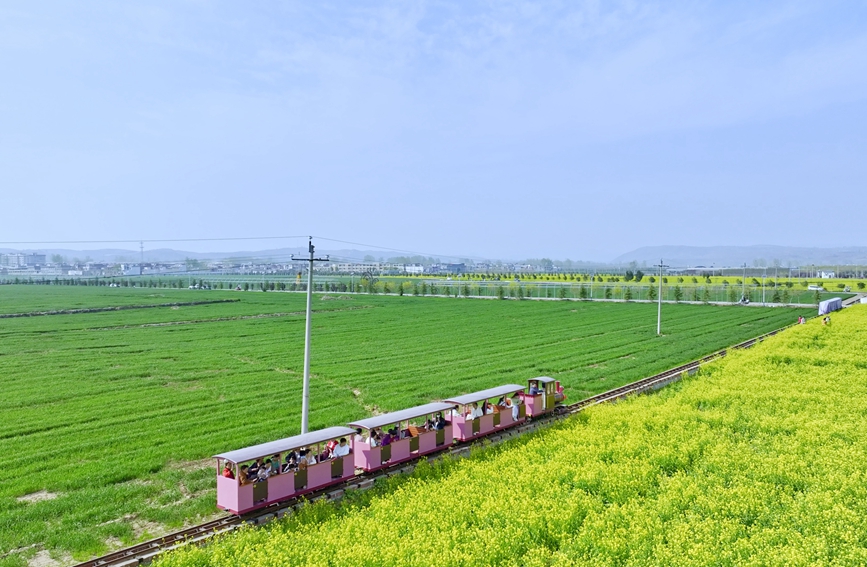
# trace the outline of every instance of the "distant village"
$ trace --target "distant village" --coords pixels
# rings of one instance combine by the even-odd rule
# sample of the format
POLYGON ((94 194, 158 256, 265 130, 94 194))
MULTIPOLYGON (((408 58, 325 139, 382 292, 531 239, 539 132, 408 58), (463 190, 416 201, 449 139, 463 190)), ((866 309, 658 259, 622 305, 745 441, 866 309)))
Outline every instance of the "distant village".
MULTIPOLYGON (((96 261, 35 253, 0 253, 0 276, 13 277, 66 278, 70 277, 99 278, 142 276, 202 275, 290 275, 304 272, 308 263, 304 259, 280 262, 253 259, 237 260, 230 259, 214 260, 187 259, 180 261, 160 262, 96 261)), ((584 263, 552 261, 548 259, 534 260, 519 263, 497 262, 475 262, 468 260, 456 263, 447 263, 431 258, 423 262, 402 262, 400 258, 374 260, 369 257, 357 262, 337 261, 317 262, 314 269, 318 274, 355 275, 458 276, 465 273, 511 274, 528 273, 592 273, 597 270, 584 263)), ((742 270, 741 266, 719 267, 694 266, 690 267, 667 267, 666 274, 719 275, 724 271, 742 270)), ((822 278, 836 278, 837 271, 811 266, 800 268, 778 268, 779 275, 784 273, 795 277, 822 278)), ((628 266, 619 267, 598 265, 599 273, 616 273, 639 269, 652 273, 653 267, 633 263, 628 266)), ((754 266, 746 269, 751 273, 765 269, 775 269, 754 266)), ((840 277, 851 277, 858 274, 849 274, 844 270, 840 277)))
MULTIPOLYGON (((193 259, 171 262, 103 262, 55 257, 37 253, 10 253, 0 255, 0 275, 28 277, 116 277, 191 274, 223 274, 228 275, 291 274, 306 270, 307 262, 302 260, 289 262, 212 260, 208 261, 193 259)), ((532 265, 499 264, 431 263, 426 265, 419 263, 399 263, 379 261, 357 262, 320 262, 315 267, 315 271, 322 273, 345 274, 407 275, 438 274, 461 274, 469 270, 522 271, 533 270, 532 265)))

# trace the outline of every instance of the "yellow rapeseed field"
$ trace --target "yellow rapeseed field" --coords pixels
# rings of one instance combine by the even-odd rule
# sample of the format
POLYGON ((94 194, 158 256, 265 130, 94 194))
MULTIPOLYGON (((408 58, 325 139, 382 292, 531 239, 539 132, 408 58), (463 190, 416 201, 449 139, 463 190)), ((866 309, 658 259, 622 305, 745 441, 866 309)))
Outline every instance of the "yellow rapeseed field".
POLYGON ((419 565, 867 565, 867 307, 857 306, 832 315, 830 327, 818 319, 772 338, 752 350, 735 353, 663 392, 593 409, 541 433, 474 454, 471 458, 420 468, 414 477, 397 481, 375 495, 355 497, 339 507, 321 502, 264 529, 246 529, 201 548, 193 547, 160 558, 159 567, 246 565, 419 565))

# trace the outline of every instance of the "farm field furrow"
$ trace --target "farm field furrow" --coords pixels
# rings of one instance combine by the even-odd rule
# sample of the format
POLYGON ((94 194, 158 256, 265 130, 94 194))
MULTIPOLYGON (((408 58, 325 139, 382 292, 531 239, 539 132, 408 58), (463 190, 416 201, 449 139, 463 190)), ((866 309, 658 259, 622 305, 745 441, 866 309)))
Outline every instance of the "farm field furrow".
MULTIPOLYGON (((166 291, 176 301, 240 297, 237 303, 9 319, 0 324, 0 359, 3 363, 0 434, 0 450, 16 465, 0 469, 0 554, 33 545, 83 558, 214 513, 214 482, 209 455, 299 432, 304 316, 254 317, 278 313, 304 313, 303 294, 166 291), (55 498, 31 502, 17 499, 41 491, 55 498)), ((313 429, 440 398, 545 374, 561 380, 572 399, 615 387, 790 323, 813 310, 673 305, 664 306, 664 337, 655 337, 656 307, 648 304, 508 301, 354 295, 348 300, 315 300, 310 421, 313 429)), ((68 288, 44 301, 53 308, 80 307, 89 301, 133 304, 149 295, 150 289, 68 288)), ((31 285, 0 287, 4 307, 14 313, 41 304, 31 285)), ((0 566, 21 565, 27 557, 15 552, 0 560, 0 566)))
POLYGON ((830 327, 816 319, 704 367, 696 377, 687 378, 651 396, 638 396, 614 404, 594 407, 539 432, 474 452, 469 458, 420 465, 411 476, 385 479, 378 490, 353 494, 338 505, 322 500, 265 527, 239 530, 202 547, 189 546, 158 558, 154 567, 199 567, 244 564, 359 566, 493 565, 516 566, 628 565, 728 566, 757 565, 864 565, 867 561, 867 441, 862 433, 867 427, 867 306, 857 306, 832 315, 830 327))

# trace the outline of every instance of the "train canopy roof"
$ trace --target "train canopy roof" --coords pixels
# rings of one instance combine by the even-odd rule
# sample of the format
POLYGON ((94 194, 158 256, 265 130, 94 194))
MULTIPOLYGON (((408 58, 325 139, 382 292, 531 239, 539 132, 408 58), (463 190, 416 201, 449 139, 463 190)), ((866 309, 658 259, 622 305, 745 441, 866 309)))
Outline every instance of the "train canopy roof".
POLYGON ((452 408, 456 405, 442 402, 435 402, 419 406, 351 422, 349 425, 355 427, 360 427, 368 430, 374 428, 397 423, 403 421, 440 412, 444 412, 452 408))
POLYGON ((540 377, 539 377, 528 379, 528 382, 537 381, 544 384, 545 384, 557 381, 553 378, 551 378, 546 376, 542 376, 540 377))
POLYGON ((214 458, 223 459, 235 463, 240 463, 262 457, 269 457, 276 454, 343 437, 348 437, 355 433, 353 429, 341 426, 336 426, 324 429, 274 441, 215 455, 214 458))
POLYGON ((463 405, 505 395, 524 390, 526 386, 511 384, 505 385, 455 397, 450 398, 444 401, 449 403, 463 405))

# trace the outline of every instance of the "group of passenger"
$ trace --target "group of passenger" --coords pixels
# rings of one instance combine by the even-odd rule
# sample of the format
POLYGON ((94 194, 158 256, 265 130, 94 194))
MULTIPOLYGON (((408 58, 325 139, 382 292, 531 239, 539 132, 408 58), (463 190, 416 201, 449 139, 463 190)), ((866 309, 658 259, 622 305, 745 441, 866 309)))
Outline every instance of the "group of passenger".
MULTIPOLYGON (((362 428, 356 428, 356 433, 354 437, 354 442, 369 444, 370 447, 383 447, 388 446, 399 440, 406 439, 414 436, 409 427, 403 429, 397 426, 384 430, 376 427, 372 428, 364 435, 362 428)), ((416 428, 423 431, 437 431, 445 429, 447 422, 443 414, 439 413, 434 417, 429 419, 422 425, 416 428)))
MULTIPOLYGON (((239 474, 240 484, 246 484, 266 481, 269 477, 305 469, 312 465, 335 458, 348 456, 351 451, 346 438, 340 438, 339 441, 331 441, 323 446, 323 450, 317 455, 313 449, 303 448, 298 451, 291 450, 285 454, 285 458, 281 463, 281 454, 276 454, 271 458, 257 458, 253 463, 240 465, 239 474)), ((235 475, 231 465, 227 462, 223 470, 222 476, 235 479, 235 475)))
MULTIPOLYGON (((511 411, 513 420, 517 420, 519 412, 518 407, 522 402, 520 395, 516 392, 512 398, 505 396, 501 397, 495 405, 489 401, 485 400, 480 403, 476 401, 467 407, 463 417, 468 420, 478 419, 485 415, 499 413, 502 411, 511 411)), ((461 415, 456 408, 453 412, 453 415, 461 415)))

